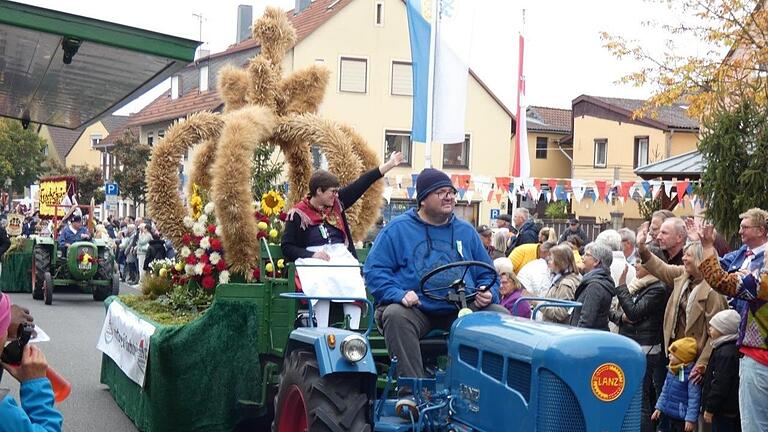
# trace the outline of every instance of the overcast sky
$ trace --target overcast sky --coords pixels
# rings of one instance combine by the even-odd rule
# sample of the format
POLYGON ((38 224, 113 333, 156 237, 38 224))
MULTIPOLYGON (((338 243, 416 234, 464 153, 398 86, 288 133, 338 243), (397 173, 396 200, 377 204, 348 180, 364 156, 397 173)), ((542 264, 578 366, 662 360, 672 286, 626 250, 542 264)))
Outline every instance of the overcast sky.
MULTIPOLYGON (((642 26, 642 22, 648 20, 667 20, 673 18, 665 5, 642 0, 521 0, 472 0, 482 3, 475 18, 471 67, 514 112, 516 94, 517 36, 522 26, 522 9, 526 8, 526 58, 527 98, 530 105, 570 108, 572 100, 582 94, 616 97, 646 98, 651 90, 613 84, 624 73, 636 70, 638 66, 630 60, 618 61, 603 48, 599 36, 600 31, 621 34, 628 38, 640 40, 645 46, 661 48, 663 42, 658 32, 642 26)), ((199 39, 199 21, 193 14, 203 14, 202 39, 211 52, 221 51, 235 41, 237 4, 250 4, 254 6, 254 18, 258 17, 266 5, 275 5, 287 10, 293 8, 294 0, 239 1, 235 0, 133 0, 129 1, 91 0, 64 1, 58 0, 33 0, 26 3, 192 39, 199 39)), ((167 88, 163 86, 121 110, 121 115, 137 111, 167 88)), ((686 46, 695 51, 697 47, 686 46)), ((386 0, 390 3, 400 0, 386 0)))

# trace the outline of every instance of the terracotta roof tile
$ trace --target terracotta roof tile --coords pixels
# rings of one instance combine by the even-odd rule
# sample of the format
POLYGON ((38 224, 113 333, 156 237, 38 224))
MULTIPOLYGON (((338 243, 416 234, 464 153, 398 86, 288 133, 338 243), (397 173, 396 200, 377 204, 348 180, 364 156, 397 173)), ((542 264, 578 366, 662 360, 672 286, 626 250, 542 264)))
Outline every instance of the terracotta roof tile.
POLYGON ((128 125, 124 125, 116 130, 111 130, 108 136, 101 140, 99 144, 93 148, 109 147, 115 144, 115 141, 123 135, 125 131, 130 130, 134 136, 138 138, 140 134, 140 130, 138 126, 130 127, 128 125))
POLYGON ((156 123, 183 117, 191 113, 207 110, 213 111, 219 108, 223 103, 215 90, 211 90, 201 93, 198 92, 197 88, 193 88, 174 101, 171 98, 170 90, 165 92, 139 112, 131 117, 128 126, 132 126, 156 123))
POLYGON ((553 132, 567 134, 571 134, 572 111, 568 109, 563 109, 546 107, 530 106, 527 112, 527 124, 528 130, 544 132, 553 132))

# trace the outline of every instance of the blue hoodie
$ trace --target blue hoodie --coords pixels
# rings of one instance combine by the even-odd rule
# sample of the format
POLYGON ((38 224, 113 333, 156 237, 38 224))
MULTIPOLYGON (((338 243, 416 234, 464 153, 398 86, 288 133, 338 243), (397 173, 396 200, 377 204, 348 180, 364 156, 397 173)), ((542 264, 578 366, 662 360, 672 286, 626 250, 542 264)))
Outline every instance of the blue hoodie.
MULTIPOLYGON (((424 296, 420 289, 420 279, 431 270, 443 265, 464 260, 485 262, 492 266, 492 262, 475 229, 468 223, 452 215, 448 223, 438 226, 428 224, 419 217, 414 208, 395 218, 383 228, 377 237, 365 262, 364 271, 366 286, 378 305, 400 303, 406 292, 412 290, 417 293, 421 302, 420 310, 427 312, 441 314, 448 314, 457 312, 456 304, 433 300, 424 296)), ((465 277, 468 293, 474 292, 475 287, 488 285, 494 277, 495 272, 478 266, 471 266, 465 277)), ((461 277, 467 267, 458 266, 437 274, 428 281, 428 287, 446 287, 461 277)), ((491 287, 494 303, 499 303, 498 282, 491 287)), ((444 295, 446 291, 437 291, 436 295, 444 295)))

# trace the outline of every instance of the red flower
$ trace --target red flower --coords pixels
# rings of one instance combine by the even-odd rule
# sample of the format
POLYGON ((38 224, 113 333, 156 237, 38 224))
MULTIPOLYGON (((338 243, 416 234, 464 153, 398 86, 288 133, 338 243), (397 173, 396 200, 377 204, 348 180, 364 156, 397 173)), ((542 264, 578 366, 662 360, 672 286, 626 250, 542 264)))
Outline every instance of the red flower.
POLYGON ((281 211, 278 216, 280 221, 285 222, 287 219, 287 213, 281 211))
POLYGON ((195 265, 197 262, 197 260, 194 254, 190 254, 186 259, 186 263, 190 265, 195 265))
POLYGON ((182 237, 182 243, 185 245, 189 245, 192 239, 192 236, 188 233, 184 233, 182 237))
POLYGON ((219 271, 223 271, 226 270, 228 265, 224 259, 222 258, 216 265, 216 269, 219 271))
POLYGON ((217 238, 211 238, 210 241, 210 249, 216 251, 221 251, 222 249, 222 245, 221 241, 217 238))
POLYGON ((260 270, 259 268, 255 268, 253 271, 252 276, 253 274, 253 279, 257 281, 260 279, 260 270))
POLYGON ((215 234, 216 229, 216 225, 214 224, 210 224, 207 229, 209 234, 215 234))
POLYGON ((264 215, 260 215, 262 216, 259 219, 259 221, 262 221, 269 224, 269 222, 270 222, 268 217, 264 215))
POLYGON ((207 264, 207 262, 203 267, 203 274, 205 275, 209 275, 212 273, 213 267, 211 264, 207 264))
POLYGON ((199 262, 205 264, 209 263, 209 256, 205 253, 200 257, 199 262))
POLYGON ((266 231, 262 231, 260 230, 257 234, 257 239, 259 240, 267 236, 267 235, 266 231))
POLYGON ((204 289, 210 290, 214 288, 215 284, 215 280, 212 276, 208 275, 208 276, 203 277, 202 282, 201 282, 204 289))

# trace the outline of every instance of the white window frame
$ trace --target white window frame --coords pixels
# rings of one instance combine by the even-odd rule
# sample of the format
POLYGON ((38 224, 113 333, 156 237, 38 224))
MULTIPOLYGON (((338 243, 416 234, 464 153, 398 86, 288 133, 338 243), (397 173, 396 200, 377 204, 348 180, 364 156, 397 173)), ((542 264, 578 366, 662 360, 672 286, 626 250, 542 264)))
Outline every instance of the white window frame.
POLYGON ((393 96, 402 96, 413 97, 413 77, 412 62, 408 60, 394 59, 390 62, 390 79, 389 94, 393 96), (395 78, 394 69, 396 64, 405 65, 409 65, 411 69, 411 94, 397 93, 394 92, 394 76, 395 78))
POLYGON ((460 165, 445 165, 445 145, 457 144, 459 143, 443 143, 441 147, 442 155, 441 154, 442 167, 446 169, 452 169, 467 170, 471 169, 471 165, 472 161, 471 154, 473 146, 473 139, 471 133, 465 133, 465 139, 464 144, 468 141, 467 146, 467 158, 466 166, 460 165))
POLYGON ((178 99, 181 95, 181 79, 179 75, 173 75, 171 78, 171 99, 174 100, 178 99))
POLYGON ((549 137, 543 136, 536 136, 535 153, 535 159, 544 160, 548 159, 548 147, 549 137), (539 142, 540 138, 545 140, 545 144, 543 150, 542 148, 544 157, 539 157, 539 153, 540 149, 539 146, 539 142))
POLYGON ((383 131, 384 136, 383 145, 383 150, 384 160, 388 160, 390 155, 387 153, 388 149, 387 138, 388 135, 397 136, 409 136, 409 154, 405 155, 405 161, 399 166, 407 167, 411 167, 413 164, 413 152, 414 148, 413 141, 411 137, 411 131, 406 128, 385 128, 383 131))
POLYGON ((607 168, 607 147, 608 139, 604 138, 598 138, 594 140, 593 168, 607 168), (602 163, 598 163, 598 147, 599 143, 604 145, 603 158, 604 159, 602 163))
POLYGON ((338 59, 338 73, 337 92, 341 93, 358 94, 367 94, 369 89, 369 83, 370 75, 369 71, 370 61, 368 57, 348 55, 340 55, 338 59), (363 92, 358 91, 346 90, 342 90, 341 86, 342 82, 342 63, 344 60, 359 61, 364 61, 366 66, 365 79, 365 88, 363 92))
POLYGON ((209 90, 208 80, 209 78, 209 68, 208 64, 200 66, 199 73, 199 92, 205 92, 209 90))
POLYGON ((385 15, 384 6, 384 1, 379 0, 374 2, 374 25, 377 27, 384 27, 384 13, 385 15))
POLYGON ((91 134, 90 137, 91 148, 95 148, 101 141, 103 138, 102 134, 91 134))
POLYGON ((650 140, 648 136, 635 136, 633 141, 634 161, 636 162, 634 168, 638 168, 650 164, 650 140), (644 140, 645 152, 645 160, 641 160, 641 149, 643 146, 643 142, 644 140))

